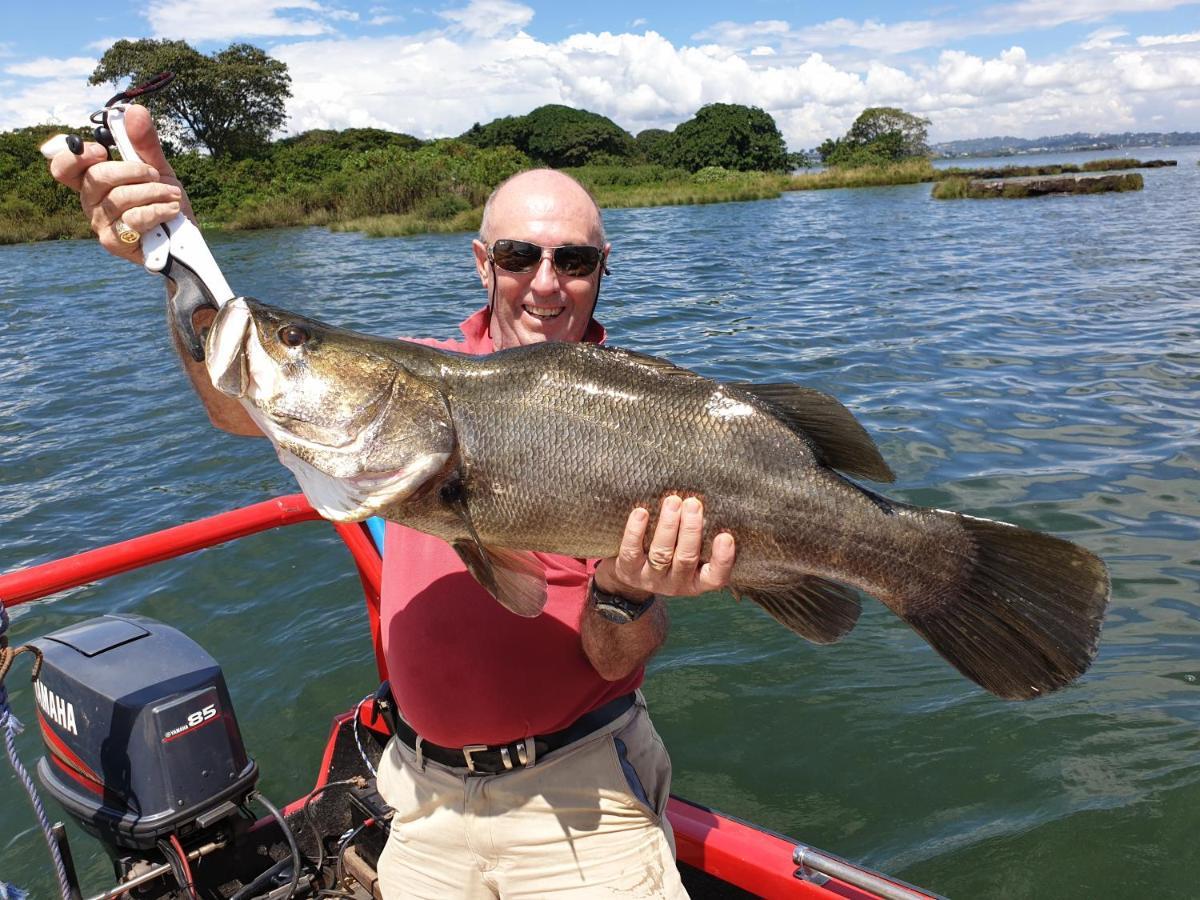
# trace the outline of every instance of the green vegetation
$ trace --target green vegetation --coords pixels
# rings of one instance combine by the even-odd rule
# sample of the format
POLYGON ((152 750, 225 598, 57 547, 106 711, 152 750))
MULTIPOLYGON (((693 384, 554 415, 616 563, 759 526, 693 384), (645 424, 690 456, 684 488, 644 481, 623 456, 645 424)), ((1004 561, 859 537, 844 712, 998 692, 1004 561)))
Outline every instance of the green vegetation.
POLYGON ((802 190, 882 186, 936 181, 940 174, 925 157, 888 163, 866 165, 855 167, 833 167, 821 172, 792 176, 790 190, 802 190))
POLYGON ((1118 170, 1136 168, 1154 168, 1173 164, 1173 161, 1157 160, 1146 162, 1130 158, 1113 158, 1088 161, 1080 165, 1066 163, 1035 166, 1006 166, 999 168, 970 168, 950 167, 937 170, 940 179, 964 177, 982 179, 993 179, 1038 176, 1047 176, 1118 170))
POLYGON ((1024 198, 1056 193, 1084 194, 1135 191, 1143 189, 1145 180, 1139 172, 1108 175, 1058 175, 1027 177, 1015 179, 977 179, 959 176, 944 179, 935 184, 931 194, 934 199, 945 199, 1024 198))
POLYGON ((52 126, 34 126, 0 133, 0 244, 52 239, 60 237, 84 237, 90 234, 89 226, 82 214, 75 194, 50 178, 45 161, 38 151, 38 147, 50 134, 68 129, 52 126))
POLYGON ((480 148, 513 147, 541 165, 557 168, 612 162, 628 158, 634 153, 635 139, 609 119, 594 113, 559 105, 545 105, 524 116, 500 118, 482 127, 477 123, 459 138, 464 141, 480 148))
POLYGON ((713 167, 743 171, 784 172, 790 168, 785 142, 772 117, 759 108, 723 103, 714 103, 702 107, 693 118, 679 125, 660 152, 670 164, 694 172, 713 167))
POLYGON ((170 70, 177 77, 165 88, 145 96, 145 104, 154 117, 161 137, 185 149, 202 148, 215 158, 241 158, 265 150, 271 135, 286 124, 285 102, 291 95, 287 65, 250 44, 234 44, 207 57, 183 41, 141 39, 116 41, 104 54, 88 81, 94 85, 110 82, 115 86, 126 79, 133 85, 143 84, 157 74, 170 70))
MULTIPOLYGON (((587 187, 602 207, 607 208, 700 204, 777 198, 783 191, 792 189, 793 178, 780 173, 742 172, 710 167, 695 173, 653 164, 628 166, 596 165, 565 169, 587 187)), ((416 233, 466 231, 479 229, 481 208, 463 212, 448 220, 430 221, 418 215, 405 214, 364 217, 336 223, 332 227, 336 230, 358 230, 373 236, 402 236, 416 233)))
POLYGON ((927 141, 927 131, 931 121, 891 107, 867 108, 861 113, 845 136, 838 139, 828 139, 819 146, 817 152, 828 167, 856 169, 873 166, 882 166, 911 159, 928 158, 930 153, 927 141))

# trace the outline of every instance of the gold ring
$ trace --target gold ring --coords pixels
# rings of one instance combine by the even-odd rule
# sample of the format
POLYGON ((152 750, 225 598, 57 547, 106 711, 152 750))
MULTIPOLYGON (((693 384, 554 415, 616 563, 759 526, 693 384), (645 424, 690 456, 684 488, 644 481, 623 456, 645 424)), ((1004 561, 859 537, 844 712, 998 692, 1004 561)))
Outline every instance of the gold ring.
POLYGON ((657 571, 666 571, 670 569, 673 561, 673 557, 667 561, 661 563, 656 561, 652 552, 647 557, 647 562, 651 568, 657 571))
POLYGON ((141 234, 136 230, 129 226, 120 219, 117 219, 113 224, 113 228, 121 242, 127 245, 137 244, 141 239, 141 234))

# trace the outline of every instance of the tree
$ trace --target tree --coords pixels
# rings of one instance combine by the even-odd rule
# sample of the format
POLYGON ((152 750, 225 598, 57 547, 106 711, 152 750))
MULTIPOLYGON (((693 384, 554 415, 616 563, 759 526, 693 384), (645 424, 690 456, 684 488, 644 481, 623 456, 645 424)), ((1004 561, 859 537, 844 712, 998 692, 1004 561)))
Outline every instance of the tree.
POLYGON ((525 116, 501 118, 482 126, 477 123, 461 136, 462 140, 480 147, 513 146, 541 164, 553 167, 569 167, 585 165, 592 162, 625 159, 633 155, 634 145, 632 136, 606 117, 588 111, 555 104, 548 104, 535 109, 525 116))
POLYGON ((286 123, 285 102, 291 95, 287 65, 250 44, 239 43, 205 57, 183 41, 141 39, 118 41, 104 54, 89 80, 92 85, 110 82, 116 86, 125 79, 136 86, 162 71, 174 71, 175 79, 163 90, 146 96, 143 101, 154 117, 161 135, 186 148, 205 148, 211 156, 238 158, 252 155, 265 148, 271 135, 286 123))
POLYGON ((789 169, 786 145, 772 117, 760 108, 735 104, 716 103, 703 106, 693 118, 676 127, 670 150, 670 163, 694 172, 709 166, 746 171, 785 171, 789 169))
POLYGON ((846 135, 839 139, 828 139, 819 146, 818 151, 825 165, 851 167, 885 163, 928 156, 930 152, 927 142, 927 131, 930 121, 891 107, 866 108, 855 121, 846 135))
POLYGON ((635 138, 635 147, 638 154, 648 163, 663 164, 669 164, 670 160, 671 148, 674 138, 672 133, 663 129, 651 128, 639 132, 635 138))

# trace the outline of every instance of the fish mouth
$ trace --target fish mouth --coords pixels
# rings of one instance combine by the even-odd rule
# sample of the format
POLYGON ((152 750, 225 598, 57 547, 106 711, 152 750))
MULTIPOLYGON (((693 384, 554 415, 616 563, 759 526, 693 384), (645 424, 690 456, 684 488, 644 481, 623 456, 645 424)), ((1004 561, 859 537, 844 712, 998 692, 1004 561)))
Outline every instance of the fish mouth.
POLYGON ((211 382, 218 391, 236 399, 244 399, 250 383, 250 375, 247 364, 249 338, 254 329, 249 308, 244 298, 237 298, 227 302, 219 311, 208 331, 204 356, 205 366, 211 382))

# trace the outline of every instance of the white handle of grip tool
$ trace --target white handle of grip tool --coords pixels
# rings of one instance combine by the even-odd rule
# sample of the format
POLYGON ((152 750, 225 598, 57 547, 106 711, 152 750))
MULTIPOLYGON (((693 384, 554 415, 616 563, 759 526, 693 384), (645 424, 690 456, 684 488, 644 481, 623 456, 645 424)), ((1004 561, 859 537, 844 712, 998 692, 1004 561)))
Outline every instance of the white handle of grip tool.
MULTIPOLYGON (((188 267, 202 280, 216 303, 220 306, 235 296, 210 251, 198 227, 181 212, 164 227, 158 226, 141 238, 145 269, 160 274, 172 257, 188 267)), ((124 106, 119 104, 108 109, 107 124, 124 161, 143 162, 130 141, 124 122, 124 106)))

